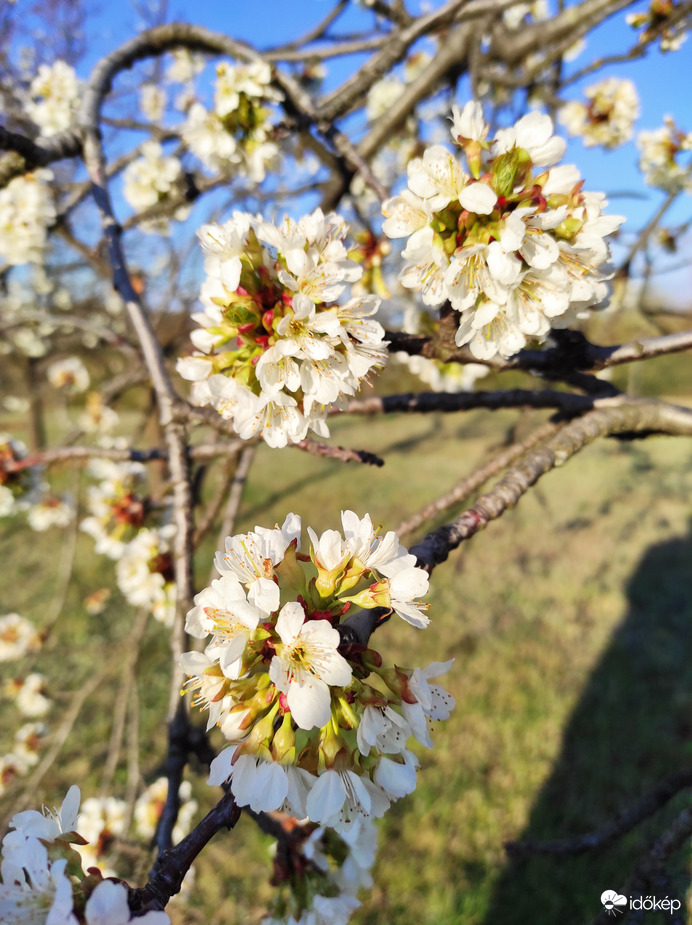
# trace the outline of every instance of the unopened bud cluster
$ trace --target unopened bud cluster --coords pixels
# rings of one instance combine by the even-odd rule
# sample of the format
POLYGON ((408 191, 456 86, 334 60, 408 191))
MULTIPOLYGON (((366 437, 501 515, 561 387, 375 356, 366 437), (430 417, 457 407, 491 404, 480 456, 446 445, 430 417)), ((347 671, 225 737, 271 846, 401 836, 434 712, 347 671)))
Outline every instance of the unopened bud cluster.
POLYGON ((280 528, 261 529, 227 539, 225 551, 217 553, 216 566, 222 576, 198 595, 187 617, 186 631, 200 638, 212 635, 203 653, 187 652, 181 662, 197 704, 209 711, 208 729, 217 724, 231 745, 212 762, 209 784, 221 784, 228 780, 238 803, 259 811, 280 810, 330 826, 348 826, 358 817, 380 817, 393 801, 415 790, 417 759, 406 747, 411 736, 431 748, 428 719, 448 719, 454 700, 429 680, 449 670, 451 662, 414 670, 385 666, 379 653, 356 644, 342 645, 338 625, 351 608, 383 608, 383 614, 394 612, 416 627, 426 626, 425 606, 417 599, 427 591, 428 577, 392 532, 378 537, 369 518, 342 512, 343 534, 331 529, 319 536, 310 529, 309 555, 300 552, 301 519, 291 513, 280 528))

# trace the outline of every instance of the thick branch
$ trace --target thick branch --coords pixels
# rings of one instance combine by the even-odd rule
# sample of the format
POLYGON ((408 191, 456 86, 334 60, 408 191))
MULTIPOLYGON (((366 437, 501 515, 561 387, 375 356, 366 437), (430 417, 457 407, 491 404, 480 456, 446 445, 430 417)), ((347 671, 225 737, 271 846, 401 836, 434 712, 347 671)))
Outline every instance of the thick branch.
POLYGON ((136 913, 163 909, 173 895, 178 893, 185 875, 198 855, 221 828, 233 829, 242 813, 234 800, 232 793, 228 790, 219 802, 179 844, 160 855, 157 861, 154 873, 145 887, 130 891, 129 903, 132 911, 136 913))
POLYGON ((443 412, 448 413, 483 408, 494 410, 509 408, 555 408, 574 413, 582 412, 609 400, 549 390, 510 389, 506 390, 449 393, 441 392, 405 393, 351 401, 343 413, 367 414, 386 413, 420 413, 443 412))
POLYGON ((565 370, 578 370, 594 372, 610 367, 630 362, 692 349, 692 330, 651 338, 642 338, 622 345, 603 346, 593 344, 577 331, 557 331, 552 334, 559 342, 558 346, 541 350, 523 350, 507 360, 497 355, 487 360, 476 358, 467 347, 450 347, 431 337, 394 332, 386 332, 387 339, 390 343, 390 350, 400 350, 411 355, 420 355, 445 362, 478 363, 499 371, 518 369, 532 370, 556 379, 564 378, 565 370))
POLYGON ((419 566, 430 572, 465 540, 484 528, 490 521, 498 518, 509 508, 514 507, 530 487, 549 471, 562 465, 580 450, 599 437, 614 434, 640 434, 663 433, 692 436, 692 410, 652 400, 632 400, 622 402, 612 407, 595 409, 564 426, 557 435, 535 450, 529 453, 501 479, 493 489, 479 498, 474 506, 461 514, 455 521, 428 534, 411 552, 417 557, 419 566))

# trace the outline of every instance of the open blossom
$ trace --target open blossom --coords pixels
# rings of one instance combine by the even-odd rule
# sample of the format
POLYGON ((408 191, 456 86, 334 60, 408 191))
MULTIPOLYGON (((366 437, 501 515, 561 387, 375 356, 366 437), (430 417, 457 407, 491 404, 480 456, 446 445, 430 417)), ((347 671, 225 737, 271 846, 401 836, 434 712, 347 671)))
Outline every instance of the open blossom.
POLYGON ((50 182, 53 178, 53 173, 45 168, 13 179, 0 191, 0 259, 11 265, 42 262, 47 238, 47 228, 55 221, 56 213, 50 182))
POLYGON ((80 792, 78 787, 71 786, 59 810, 38 812, 32 809, 15 814, 10 821, 10 830, 2 841, 2 863, 0 867, 0 921, 6 925, 68 925, 126 925, 132 921, 146 925, 171 925, 165 912, 153 911, 135 919, 129 907, 127 884, 98 879, 98 871, 86 881, 86 875, 75 862, 74 848, 81 851, 86 847, 82 833, 75 833, 86 817, 79 813, 80 792))
POLYGON ((176 597, 171 544, 176 529, 172 524, 159 528, 142 528, 126 546, 117 564, 116 573, 118 586, 130 604, 135 606, 148 608, 156 620, 167 626, 171 626, 174 618, 176 597))
POLYGON ((328 407, 353 394, 370 371, 385 364, 383 329, 372 317, 381 300, 364 295, 342 304, 335 303, 348 284, 360 278, 363 269, 349 259, 343 242, 347 227, 335 213, 325 216, 319 209, 297 222, 286 218, 279 227, 250 214, 237 212, 224 226, 205 225, 198 233, 206 253, 205 266, 207 277, 200 296, 205 310, 193 316, 200 326, 190 337, 199 352, 178 361, 178 373, 197 384, 196 401, 214 406, 245 440, 260 434, 269 445, 277 447, 302 440, 310 429, 322 436, 330 435, 325 420, 328 407))
MULTIPOLYGON (((149 840, 153 838, 166 801, 168 789, 168 779, 162 776, 152 783, 140 796, 135 803, 134 812, 134 818, 135 830, 141 838, 149 840)), ((179 795, 180 806, 175 827, 172 832, 173 843, 177 844, 190 830, 193 818, 198 808, 197 800, 192 799, 192 789, 189 781, 183 781, 179 788, 179 795)))
POLYGON ((388 236, 409 238, 402 255, 406 263, 399 277, 403 286, 419 291, 425 305, 436 306, 448 301, 460 314, 455 343, 468 346, 478 359, 513 355, 531 339, 543 341, 552 327, 564 326, 569 312, 582 313, 607 295, 608 249, 604 239, 617 228, 623 219, 603 215, 605 200, 602 194, 584 193, 576 167, 554 166, 564 153, 565 141, 553 135, 551 118, 532 111, 511 127, 499 130, 490 140, 479 102, 470 102, 461 110, 455 108, 452 118, 452 138, 465 152, 469 173, 449 150, 437 144, 408 164, 408 189, 385 202, 383 230, 388 236))
POLYGON ((31 101, 26 104, 26 110, 29 117, 40 129, 43 136, 51 136, 69 128, 74 124, 80 103, 81 85, 72 67, 60 58, 51 65, 41 65, 30 86, 31 101))
POLYGON ((72 356, 56 361, 49 366, 46 372, 48 380, 52 386, 59 389, 63 388, 72 394, 84 392, 89 386, 90 379, 88 372, 80 357, 72 356))
POLYGON ((4 693, 15 700, 17 708, 24 717, 37 718, 45 715, 52 705, 52 701, 45 695, 47 678, 39 673, 32 673, 24 677, 19 677, 5 682, 4 693))
POLYGON ((270 106, 283 98, 281 93, 271 85, 271 68, 262 61, 235 66, 223 60, 217 66, 213 111, 208 111, 199 102, 191 105, 182 132, 183 139, 191 151, 211 170, 231 170, 235 173, 247 175, 253 182, 261 183, 267 170, 278 154, 278 146, 271 140, 269 118, 271 111, 270 106))
POLYGON ((427 589, 428 577, 392 532, 379 535, 369 517, 342 512, 342 531, 328 530, 319 535, 309 528, 309 553, 300 552, 301 519, 290 513, 282 525, 230 537, 214 560, 221 577, 195 597, 195 607, 187 614, 186 631, 199 638, 210 637, 204 652, 188 652, 181 660, 195 704, 209 711, 209 727, 217 724, 231 745, 212 762, 209 784, 228 782, 237 802, 258 811, 282 810, 332 826, 349 827, 358 819, 380 817, 392 802, 415 788, 417 763, 406 746, 414 731, 403 711, 403 703, 417 703, 412 682, 424 702, 423 714, 414 716, 422 743, 428 745, 429 692, 411 669, 384 668, 378 652, 343 645, 339 624, 351 608, 382 608, 382 619, 392 612, 418 628, 429 622, 419 598, 427 589))
POLYGON ((672 118, 667 116, 662 127, 651 131, 641 131, 637 138, 637 145, 640 151, 640 168, 644 175, 645 182, 670 193, 683 191, 692 192, 692 161, 688 153, 692 150, 692 132, 686 134, 677 128, 672 118))
POLYGON ((586 147, 601 145, 607 148, 614 148, 627 142, 632 138, 634 122, 639 114, 639 100, 635 86, 632 81, 615 78, 609 78, 589 87, 584 90, 588 102, 570 101, 560 108, 559 119, 571 136, 581 136, 586 147))
POLYGON ((87 471, 93 478, 98 479, 98 484, 90 485, 87 492, 88 515, 79 526, 96 541, 96 552, 118 560, 123 554, 129 541, 133 539, 143 525, 147 506, 147 498, 141 494, 146 469, 138 462, 119 463, 103 459, 92 459, 87 471))
POLYGON ((356 820, 351 827, 338 835, 329 829, 317 826, 300 846, 300 854, 305 860, 299 885, 291 881, 287 885, 285 876, 276 876, 281 892, 276 901, 276 906, 281 908, 281 915, 264 919, 261 925, 346 925, 353 912, 360 904, 356 897, 360 888, 373 886, 370 869, 374 864, 377 845, 377 829, 370 819, 356 820))
POLYGON ((37 651, 41 645, 41 637, 32 622, 15 613, 11 613, 0 617, 0 662, 17 660, 29 652, 37 651))
MULTIPOLYGON (((141 156, 128 165, 123 175, 124 182, 123 193, 129 204, 139 213, 158 204, 164 204, 179 197, 180 193, 176 191, 182 179, 182 164, 176 157, 164 155, 162 146, 157 141, 149 140, 141 146, 141 156)), ((143 231, 155 230, 165 234, 168 230, 167 217, 140 224, 143 231)), ((178 206, 174 214, 176 218, 185 219, 189 211, 187 205, 178 206)))
POLYGON ((339 633, 324 620, 305 620, 305 613, 300 603, 290 601, 280 611, 276 624, 276 630, 281 640, 270 663, 269 676, 277 689, 286 694, 286 701, 297 725, 302 728, 323 727, 331 718, 331 704, 330 685, 346 686, 350 682, 352 671, 350 666, 337 650, 340 643, 339 633))
POLYGON ((154 123, 159 123, 163 118, 167 101, 167 95, 165 90, 155 84, 144 84, 140 92, 140 107, 145 116, 154 123))

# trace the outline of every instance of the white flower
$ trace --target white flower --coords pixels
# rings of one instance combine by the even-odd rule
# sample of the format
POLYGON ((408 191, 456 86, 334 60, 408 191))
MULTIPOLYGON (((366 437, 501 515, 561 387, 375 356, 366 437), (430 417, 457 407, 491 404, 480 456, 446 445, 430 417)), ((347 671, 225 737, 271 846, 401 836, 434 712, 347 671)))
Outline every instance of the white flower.
POLYGON ((87 925, 126 925, 131 922, 144 925, 170 925, 170 919, 164 911, 151 911, 138 918, 133 918, 128 905, 128 891, 124 884, 104 880, 96 886, 86 903, 84 912, 87 925))
MULTIPOLYGON (((50 183, 53 178, 52 172, 46 169, 41 169, 11 180, 0 192, 0 257, 11 265, 19 265, 27 263, 42 263, 46 244, 47 228, 55 222, 56 214, 50 183)), ((45 350, 38 354, 33 353, 28 355, 42 355, 45 350)))
POLYGON ((69 788, 59 810, 54 808, 52 812, 44 806, 42 812, 31 810, 19 812, 12 817, 10 824, 22 837, 33 837, 48 840, 53 840, 63 834, 76 831, 81 796, 79 787, 74 785, 69 788))
POLYGON ((452 123, 451 132, 453 140, 465 139, 477 141, 483 141, 487 135, 488 127, 484 118, 481 104, 476 101, 469 101, 461 111, 457 105, 453 105, 451 119, 452 123))
POLYGON ((286 770, 278 763, 264 760, 252 755, 242 754, 234 761, 236 746, 231 746, 219 754, 211 763, 208 781, 209 785, 220 785, 229 780, 236 801, 240 806, 249 805, 254 812, 264 811, 269 812, 277 810, 284 802, 288 793, 288 781, 286 770))
MULTIPOLYGON (((275 600, 276 586, 274 582, 274 566, 282 560, 287 548, 295 539, 298 543, 301 530, 301 518, 294 514, 288 514, 282 526, 271 529, 256 526, 255 531, 226 538, 224 553, 216 552, 214 563, 219 573, 230 572, 240 580, 248 590, 248 596, 251 602, 256 603, 262 601, 275 600)), ((279 600, 274 606, 268 609, 276 609, 279 600)))
POLYGON ((570 101, 561 108, 559 116, 560 122, 565 125, 571 136, 581 135, 586 146, 602 145, 607 148, 614 148, 630 140, 633 132, 633 124, 639 114, 639 101, 635 85, 631 81, 609 78, 586 88, 585 92, 588 102, 570 101))
POLYGON ((145 116, 154 123, 160 122, 163 118, 167 101, 167 95, 164 89, 154 84, 144 84, 140 91, 140 107, 145 116))
MULTIPOLYGON (((134 822, 137 833, 141 838, 149 840, 153 838, 166 800, 168 789, 168 780, 164 777, 160 777, 150 785, 140 796, 137 800, 134 807, 134 822)), ((178 795, 180 804, 176 824, 172 833, 173 844, 177 844, 190 830, 192 819, 198 808, 197 801, 191 798, 191 786, 189 781, 183 781, 180 786, 178 795)))
POLYGON ((276 687, 287 695, 287 702, 296 723, 302 729, 320 728, 328 723, 331 713, 330 685, 345 686, 351 682, 351 668, 337 650, 340 640, 340 634, 325 621, 304 621, 305 613, 300 603, 289 602, 282 608, 275 627, 283 643, 270 663, 269 675, 276 687))
POLYGON ((131 542, 127 544, 117 564, 116 575, 118 586, 131 605, 150 608, 152 615, 160 622, 168 626, 172 625, 175 612, 175 588, 171 555, 171 539, 176 529, 173 525, 155 529, 142 528, 131 542))
POLYGON ((85 365, 79 357, 71 356, 53 363, 47 368, 46 375, 51 385, 56 388, 64 388, 72 394, 84 392, 89 387, 90 377, 85 365))
POLYGON ((390 800, 397 800, 413 792, 416 787, 416 771, 418 764, 416 756, 405 748, 396 758, 380 757, 379 761, 374 774, 374 781, 390 800))
POLYGON ((403 751, 407 740, 411 734, 411 730, 406 720, 388 705, 370 705, 366 706, 357 731, 357 743, 360 751, 366 758, 373 747, 383 754, 394 754, 403 751))
POLYGON ((683 190, 692 191, 692 162, 681 163, 678 159, 682 152, 691 150, 690 135, 686 135, 677 129, 672 119, 667 115, 661 128, 655 130, 640 132, 636 142, 640 152, 640 166, 646 183, 671 193, 683 190))
POLYGON ((529 154, 535 167, 548 166, 555 163, 562 158, 566 149, 566 144, 564 140, 552 134, 553 130, 552 121, 549 116, 533 111, 520 119, 513 127, 499 130, 496 135, 493 150, 493 154, 500 154, 509 151, 515 147, 526 150, 529 154))
POLYGON ((396 77, 390 76, 375 82, 368 92, 366 107, 366 113, 369 121, 373 122, 390 109, 403 93, 405 89, 405 84, 396 77))
MULTIPOLYGON (((158 142, 150 140, 143 143, 141 149, 142 156, 128 165, 123 174, 123 195, 135 211, 139 212, 175 197, 175 189, 182 175, 182 166, 178 158, 164 155, 162 147, 158 142)), ((164 224, 163 228, 164 234, 168 226, 164 224)), ((142 225, 143 230, 147 230, 146 226, 142 225)))
POLYGON ((10 833, 3 845, 2 882, 0 886, 0 921, 7 925, 77 925, 77 920, 73 913, 72 885, 66 874, 67 859, 59 859, 51 863, 45 847, 35 838, 26 839, 21 847, 10 852, 6 851, 9 838, 15 833, 10 833))
POLYGON ((63 60, 58 59, 51 65, 41 65, 36 76, 31 83, 29 91, 32 99, 26 105, 26 111, 30 119, 38 125, 44 136, 50 136, 70 128, 73 124, 79 107, 81 86, 72 67, 63 60))
POLYGON ((22 657, 28 652, 38 650, 41 645, 41 638, 33 623, 15 613, 11 613, 0 617, 0 662, 17 660, 22 657))
POLYGON ((375 783, 366 777, 361 777, 353 771, 329 769, 320 774, 308 795, 306 805, 308 816, 311 821, 334 827, 342 826, 363 817, 378 818, 384 815, 390 804, 390 800, 375 783))
POLYGON ((185 630, 200 639, 213 633, 214 637, 205 653, 219 662, 222 668, 227 668, 239 659, 260 620, 266 618, 268 613, 279 607, 279 590, 276 584, 269 582, 261 589, 265 592, 261 599, 256 593, 253 598, 264 607, 262 611, 247 601, 242 585, 232 573, 224 573, 221 578, 212 581, 210 588, 205 589, 194 598, 195 608, 187 614, 185 630))
POLYGON ((182 138, 192 153, 197 157, 211 170, 215 171, 227 169, 230 164, 239 164, 242 159, 235 138, 228 132, 219 116, 214 112, 209 112, 200 103, 195 103, 189 109, 187 120, 182 129, 182 138))
POLYGON ((479 104, 470 102, 461 110, 454 108, 452 134, 465 155, 475 181, 464 172, 454 156, 439 144, 427 149, 422 157, 409 162, 407 191, 385 203, 383 231, 392 237, 409 237, 401 256, 407 261, 399 276, 402 286, 420 291, 424 304, 434 306, 449 302, 461 315, 454 339, 459 346, 467 345, 477 358, 510 357, 526 345, 527 338, 544 341, 551 327, 564 326, 569 312, 582 312, 602 300, 608 292, 604 282, 609 278, 607 236, 619 226, 621 218, 603 216, 604 196, 583 191, 577 169, 563 166, 543 170, 564 154, 565 142, 554 135, 550 117, 533 111, 511 127, 499 130, 492 145, 484 140, 488 131, 479 104))
POLYGON ((53 702, 45 696, 46 677, 39 673, 31 673, 24 678, 20 678, 7 682, 6 692, 15 699, 18 709, 23 716, 34 718, 45 716, 53 702))

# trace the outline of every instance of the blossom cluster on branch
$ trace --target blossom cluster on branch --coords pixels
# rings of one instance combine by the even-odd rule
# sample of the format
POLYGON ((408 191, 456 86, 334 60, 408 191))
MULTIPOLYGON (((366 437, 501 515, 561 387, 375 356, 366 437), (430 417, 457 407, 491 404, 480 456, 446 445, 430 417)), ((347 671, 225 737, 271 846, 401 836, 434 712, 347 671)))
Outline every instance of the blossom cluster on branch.
POLYGON ((206 225, 198 232, 205 252, 206 279, 200 296, 205 310, 193 317, 201 327, 191 335, 198 352, 177 362, 180 375, 195 382, 193 400, 198 404, 210 404, 231 421, 242 438, 261 436, 270 446, 279 447, 304 439, 308 430, 329 437, 326 418, 329 407, 341 404, 345 395, 353 395, 368 373, 386 362, 384 331, 379 323, 370 319, 381 300, 371 296, 354 297, 342 305, 335 302, 348 284, 361 278, 362 268, 349 259, 343 241, 347 230, 342 218, 332 213, 325 216, 319 209, 297 222, 287 218, 278 226, 250 214, 237 212, 224 226, 206 225))
POLYGON ((3 838, 0 891, 0 920, 7 925, 25 925, 44 922, 48 925, 124 925, 132 921, 147 925, 169 925, 170 919, 165 912, 151 911, 134 920, 128 904, 128 887, 121 881, 103 878, 96 867, 84 873, 75 847, 85 844, 85 839, 76 831, 80 798, 79 788, 73 785, 68 792, 60 810, 39 812, 32 810, 17 813, 10 822, 11 831, 3 838))
POLYGON ((391 532, 379 537, 369 517, 342 512, 343 534, 330 529, 319 536, 309 527, 310 554, 300 553, 301 518, 289 514, 282 526, 230 537, 214 562, 221 576, 195 598, 195 608, 188 613, 186 628, 194 637, 212 637, 203 652, 186 652, 181 662, 197 704, 209 712, 208 728, 217 724, 230 744, 212 763, 209 784, 228 782, 237 802, 256 811, 282 809, 294 816, 344 830, 358 819, 382 816, 392 802, 415 790, 417 760, 406 744, 411 737, 431 748, 428 719, 446 719, 455 701, 430 679, 448 671, 451 662, 411 670, 385 665, 379 652, 354 644, 342 645, 338 625, 351 607, 380 607, 421 629, 429 622, 419 597, 426 592, 429 578, 391 532))
POLYGON ((492 140, 479 103, 472 102, 453 112, 452 138, 465 154, 469 172, 465 172, 456 157, 441 145, 434 145, 408 164, 408 190, 384 203, 384 232, 391 237, 409 237, 402 255, 407 262, 399 277, 405 287, 420 291, 426 305, 441 305, 447 300, 461 315, 455 339, 458 345, 468 344, 475 357, 488 359, 496 354, 508 357, 519 351, 530 338, 542 342, 552 327, 563 327, 605 298, 609 276, 607 236, 617 229, 623 218, 603 215, 604 194, 584 192, 576 166, 552 166, 564 155, 565 141, 553 135, 550 117, 534 112, 522 118, 512 128, 500 129, 492 140))

